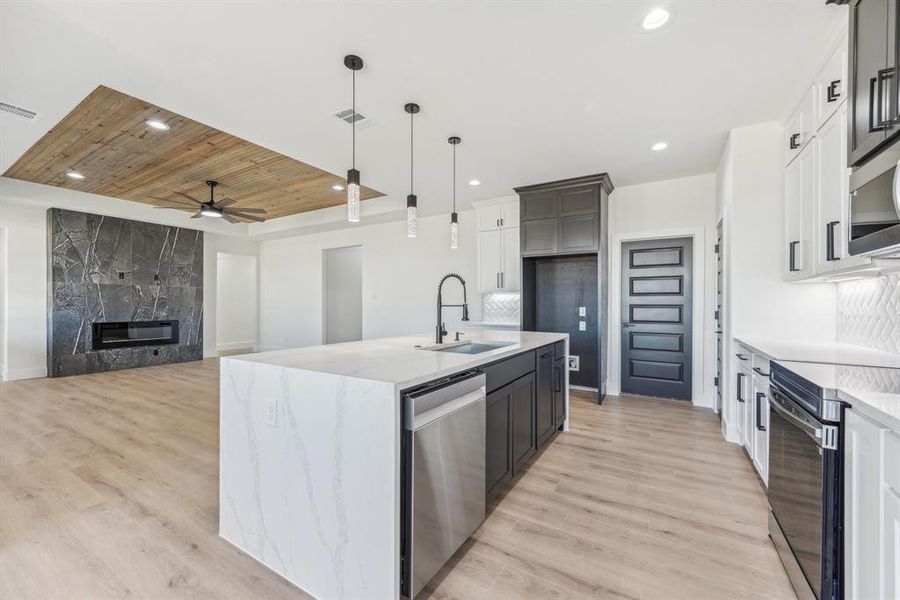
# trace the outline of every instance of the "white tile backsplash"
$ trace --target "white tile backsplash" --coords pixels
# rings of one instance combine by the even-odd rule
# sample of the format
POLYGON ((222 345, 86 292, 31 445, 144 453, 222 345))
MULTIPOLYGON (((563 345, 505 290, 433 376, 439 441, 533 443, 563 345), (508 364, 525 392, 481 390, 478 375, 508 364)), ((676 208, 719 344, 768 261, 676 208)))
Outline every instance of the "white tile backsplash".
POLYGON ((893 274, 874 278, 842 282, 838 284, 837 299, 837 341, 851 343, 884 351, 900 353, 900 274, 893 274))
POLYGON ((520 321, 520 294, 507 292, 498 292, 496 293, 484 293, 482 299, 483 321, 487 324, 518 324, 520 321))

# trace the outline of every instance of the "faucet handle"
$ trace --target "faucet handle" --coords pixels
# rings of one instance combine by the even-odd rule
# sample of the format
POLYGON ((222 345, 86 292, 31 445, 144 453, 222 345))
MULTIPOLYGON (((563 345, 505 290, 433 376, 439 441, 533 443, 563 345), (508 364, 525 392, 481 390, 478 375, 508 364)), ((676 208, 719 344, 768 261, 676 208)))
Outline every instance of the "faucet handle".
POLYGON ((447 335, 448 333, 446 329, 446 324, 442 322, 441 325, 441 331, 442 335, 447 335))

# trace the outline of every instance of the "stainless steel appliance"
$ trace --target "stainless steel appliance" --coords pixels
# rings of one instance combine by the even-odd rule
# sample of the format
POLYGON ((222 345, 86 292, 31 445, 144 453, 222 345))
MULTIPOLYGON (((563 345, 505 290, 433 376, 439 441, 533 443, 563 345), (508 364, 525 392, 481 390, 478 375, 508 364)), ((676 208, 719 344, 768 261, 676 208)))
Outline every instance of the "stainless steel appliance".
POLYGON ((486 378, 482 373, 465 372, 404 393, 402 451, 403 457, 401 515, 401 591, 405 598, 413 598, 479 526, 485 519, 485 402, 486 378))
POLYGON ((900 256, 900 170, 897 165, 900 161, 900 140, 861 166, 857 167, 850 176, 850 213, 849 254, 854 255, 866 255, 886 257, 900 256))
POLYGON ((767 493, 769 505, 769 533, 799 599, 838 600, 842 599, 842 529, 843 525, 842 436, 843 404, 829 396, 823 389, 776 362, 771 367, 769 430, 769 476, 767 493))

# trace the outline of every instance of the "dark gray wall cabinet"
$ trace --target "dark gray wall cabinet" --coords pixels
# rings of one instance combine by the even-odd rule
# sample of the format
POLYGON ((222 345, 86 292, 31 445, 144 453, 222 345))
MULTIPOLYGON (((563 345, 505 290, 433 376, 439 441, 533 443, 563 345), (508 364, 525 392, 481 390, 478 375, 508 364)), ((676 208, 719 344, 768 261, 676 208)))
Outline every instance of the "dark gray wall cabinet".
POLYGON ((875 151, 900 131, 900 85, 898 69, 900 46, 898 42, 898 17, 900 13, 900 0, 852 0, 850 4, 849 25, 849 80, 850 84, 848 126, 849 162, 851 166, 859 165, 875 151))

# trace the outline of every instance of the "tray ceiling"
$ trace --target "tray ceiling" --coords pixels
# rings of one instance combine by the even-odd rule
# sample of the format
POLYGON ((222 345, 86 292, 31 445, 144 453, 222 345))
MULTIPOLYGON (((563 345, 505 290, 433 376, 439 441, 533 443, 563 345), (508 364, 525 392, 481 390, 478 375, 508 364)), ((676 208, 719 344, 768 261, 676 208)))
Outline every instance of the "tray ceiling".
MULTIPOLYGON (((208 199, 207 179, 220 181, 215 195, 218 200, 229 198, 235 201, 234 208, 263 208, 268 219, 340 205, 346 201, 346 193, 333 190, 332 185, 344 183, 344 178, 291 158, 107 87, 99 86, 17 160, 2 176, 154 205, 165 205, 182 199, 174 192, 181 192, 202 200, 208 199), (145 122, 152 119, 161 121, 171 128, 167 131, 154 130, 145 122), (70 169, 83 174, 85 179, 78 180, 65 176, 70 169)), ((365 200, 382 196, 380 192, 363 187, 360 196, 365 200)))

